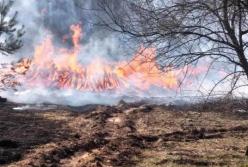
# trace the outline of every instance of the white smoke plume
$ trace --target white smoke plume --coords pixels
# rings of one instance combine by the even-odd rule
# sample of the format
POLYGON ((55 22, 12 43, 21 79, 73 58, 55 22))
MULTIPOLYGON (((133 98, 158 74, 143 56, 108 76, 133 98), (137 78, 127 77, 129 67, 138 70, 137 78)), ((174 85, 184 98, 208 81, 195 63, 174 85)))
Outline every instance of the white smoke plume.
MULTIPOLYGON (((56 45, 63 47, 71 47, 72 45, 69 39, 67 43, 62 42, 63 37, 70 35, 70 26, 73 24, 81 24, 83 29, 82 49, 78 59, 84 64, 91 63, 96 57, 103 57, 107 60, 114 60, 127 59, 130 52, 121 49, 121 44, 118 36, 107 31, 94 26, 93 24, 95 20, 94 16, 88 9, 94 8, 95 3, 90 0, 86 0, 77 7, 78 4, 72 0, 41 0, 43 1, 35 0, 16 0, 12 10, 13 12, 18 11, 18 18, 19 24, 25 25, 25 34, 23 41, 24 46, 15 54, 8 57, 2 56, 0 64, 16 61, 23 57, 27 57, 32 58, 35 47, 36 46, 49 35, 52 35, 53 41, 56 45)), ((71 105, 76 106, 88 104, 117 104, 123 96, 123 94, 116 94, 112 92, 103 92, 99 93, 89 92, 81 92, 74 90, 56 90, 43 87, 26 89, 19 88, 18 91, 4 91, 0 93, 2 96, 6 97, 11 101, 19 103, 38 104, 46 103, 71 105)))
MULTIPOLYGON (((102 57, 107 60, 119 60, 128 59, 132 54, 133 50, 127 50, 122 48, 123 44, 121 40, 121 36, 118 35, 97 27, 93 24, 95 20, 94 16, 89 9, 94 8, 95 1, 89 0, 84 0, 83 3, 80 3, 80 7, 77 6, 79 1, 73 0, 16 0, 12 11, 19 11, 18 19, 19 23, 24 25, 26 33, 23 39, 24 47, 14 55, 9 57, 1 56, 1 63, 17 61, 22 57, 33 57, 34 47, 38 44, 48 35, 52 35, 55 45, 66 47, 71 47, 72 43, 71 42, 63 43, 62 38, 70 33, 70 25, 75 24, 81 24, 83 28, 82 50, 79 56, 79 61, 86 64, 98 57, 102 57)), ((192 96, 206 94, 214 84, 212 76, 211 79, 206 80, 203 91, 201 92, 193 91, 186 91, 192 88, 198 89, 199 83, 192 80, 188 87, 185 87, 183 91, 180 88, 178 91, 166 90, 156 88, 152 88, 148 91, 138 95, 136 95, 135 90, 126 91, 125 94, 118 94, 111 92, 94 93, 92 92, 81 92, 74 90, 57 90, 44 88, 26 89, 21 89, 17 91, 9 91, 1 92, 0 95, 8 98, 9 100, 20 103, 37 104, 47 103, 58 104, 63 104, 77 106, 89 104, 107 104, 109 105, 116 104, 122 99, 131 100, 131 101, 144 99, 152 97, 156 97, 164 102, 172 102, 168 97, 172 97, 176 102, 179 96, 181 100, 183 96, 192 96)), ((201 80, 205 75, 199 75, 198 79, 201 80)))

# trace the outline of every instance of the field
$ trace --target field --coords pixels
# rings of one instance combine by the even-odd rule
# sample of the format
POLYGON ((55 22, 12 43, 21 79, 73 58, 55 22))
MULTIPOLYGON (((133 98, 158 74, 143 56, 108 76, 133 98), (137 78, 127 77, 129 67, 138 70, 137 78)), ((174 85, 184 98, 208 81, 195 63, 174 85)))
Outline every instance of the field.
POLYGON ((247 102, 229 101, 227 102, 222 100, 217 102, 207 103, 195 105, 171 106, 159 105, 150 105, 141 102, 129 104, 122 102, 116 106, 89 105, 81 107, 55 106, 40 106, 40 110, 36 108, 20 111, 12 109, 21 105, 7 102, 0 105, 0 166, 20 167, 33 166, 49 166, 54 167, 58 166, 73 167, 100 167, 121 166, 125 167, 134 166, 142 167, 193 166, 248 166, 248 121, 247 102))

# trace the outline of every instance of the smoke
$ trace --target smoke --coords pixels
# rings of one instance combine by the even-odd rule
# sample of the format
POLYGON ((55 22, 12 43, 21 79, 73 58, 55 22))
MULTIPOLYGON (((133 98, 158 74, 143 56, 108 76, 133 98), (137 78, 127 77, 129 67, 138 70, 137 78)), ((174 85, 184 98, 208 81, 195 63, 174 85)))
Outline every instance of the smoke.
POLYGON ((89 92, 81 92, 74 90, 56 90, 44 88, 36 88, 38 89, 22 90, 24 91, 2 93, 2 96, 3 95, 9 99, 13 100, 13 101, 18 103, 33 104, 54 104, 65 105, 78 106, 90 104, 99 104, 112 105, 116 104, 121 100, 121 96, 114 95, 110 96, 109 97, 109 93, 101 93, 101 94, 89 92), (14 98, 12 97, 15 96, 14 98))
MULTIPOLYGON (((13 12, 18 11, 18 22, 25 26, 25 34, 23 41, 24 46, 14 55, 10 57, 4 57, 1 59, 1 63, 8 63, 19 60, 20 58, 27 57, 32 58, 35 47, 49 35, 51 35, 53 39, 53 43, 58 47, 65 47, 69 48, 73 46, 70 37, 70 26, 74 24, 80 24, 83 29, 83 40, 81 41, 82 49, 78 58, 78 61, 84 64, 91 63, 95 58, 102 57, 107 61, 109 60, 114 61, 122 59, 127 59, 128 52, 121 49, 121 42, 120 37, 106 30, 94 26, 94 22, 96 21, 95 13, 93 13, 89 10, 95 7, 97 1, 87 0, 82 1, 70 0, 32 0, 26 1, 20 0, 16 0, 12 10, 13 12), (66 43, 64 42, 64 38, 67 38, 66 43)), ((79 92, 75 90, 56 90, 43 87, 32 89, 27 89, 23 87, 15 91, 5 91, 0 93, 3 96, 14 102, 21 103, 42 103, 65 104, 76 106, 88 104, 116 104, 124 95, 118 95, 111 92, 94 93, 92 92, 79 92)))
POLYGON ((69 39, 70 35, 70 26, 74 24, 80 24, 83 29, 83 38, 81 42, 83 46, 84 53, 80 56, 86 58, 84 57, 100 56, 107 57, 113 59, 120 59, 129 55, 133 50, 129 52, 128 50, 123 51, 122 46, 122 38, 119 34, 114 33, 95 25, 97 19, 96 12, 89 10, 96 7, 96 0, 86 0, 82 1, 76 0, 32 0, 28 1, 16 0, 16 2, 13 10, 20 11, 18 16, 19 22, 25 26, 26 33, 24 39, 24 46, 17 56, 26 56, 30 55, 30 51, 42 40, 49 34, 52 34, 53 39, 55 44, 65 47, 66 44, 68 47, 72 46, 71 40, 69 39), (68 38, 65 45, 63 38, 68 38))
MULTIPOLYGON (((110 61, 127 60, 132 54, 133 50, 129 49, 127 51, 127 44, 123 44, 123 37, 93 25, 97 19, 94 12, 93 14, 89 9, 95 8, 96 2, 98 0, 86 0, 82 1, 76 0, 16 0, 12 11, 19 11, 18 19, 19 23, 24 25, 26 33, 23 39, 24 47, 14 55, 11 57, 1 57, 1 63, 16 61, 23 57, 32 57, 35 47, 36 46, 49 35, 52 35, 53 41, 58 47, 72 47, 72 43, 70 37, 70 26, 73 24, 80 24, 83 28, 83 40, 81 41, 82 49, 78 58, 78 61, 84 64, 92 63, 92 60, 100 57, 110 61), (67 37, 66 44, 63 40, 67 37)), ((173 101, 177 101, 184 96, 190 97, 191 96, 206 94, 211 89, 214 84, 211 80, 206 80, 203 92, 198 92, 186 91, 188 90, 199 87, 199 83, 192 79, 187 81, 187 85, 184 89, 184 91, 165 90, 161 88, 152 88, 148 91, 142 93, 138 92, 134 89, 127 90, 123 93, 119 94, 115 92, 103 92, 99 93, 89 92, 81 92, 74 90, 56 90, 43 87, 32 89, 20 89, 17 91, 9 91, 1 92, 0 94, 12 101, 20 103, 37 104, 47 103, 58 104, 64 104, 76 106, 91 104, 106 104, 111 105, 116 104, 122 99, 129 101, 143 100, 147 98, 152 99, 157 102, 161 101, 170 103, 173 101)), ((205 75, 199 75, 197 79, 201 80, 205 75)), ((222 88, 228 89, 227 86, 223 86, 222 88)), ((212 76, 217 75, 214 72, 212 76)))

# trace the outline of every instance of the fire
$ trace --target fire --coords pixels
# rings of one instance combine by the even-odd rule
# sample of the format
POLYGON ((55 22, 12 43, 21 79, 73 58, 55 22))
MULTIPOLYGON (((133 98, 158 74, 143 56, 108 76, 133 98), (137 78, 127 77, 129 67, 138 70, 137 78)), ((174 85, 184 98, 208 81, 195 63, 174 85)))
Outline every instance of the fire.
POLYGON ((177 87, 178 80, 177 79, 175 71, 170 71, 166 72, 160 69, 155 60, 156 53, 156 49, 154 48, 147 48, 141 47, 134 57, 133 60, 128 63, 126 62, 118 68, 118 76, 120 77, 127 78, 131 78, 134 82, 135 86, 143 90, 146 90, 153 86, 161 87, 166 89, 168 88, 172 89, 177 87))
POLYGON ((141 47, 134 56, 131 61, 111 62, 99 58, 94 60, 89 64, 79 63, 78 58, 82 49, 80 42, 83 35, 80 25, 72 25, 70 28, 72 34, 71 37, 73 46, 72 49, 60 48, 55 47, 52 41, 52 37, 48 36, 43 42, 35 48, 33 59, 23 59, 14 65, 12 69, 15 73, 19 75, 18 80, 18 84, 30 87, 45 86, 43 87, 62 89, 75 89, 81 91, 102 91, 113 90, 118 91, 125 90, 129 88, 135 88, 142 91, 147 90, 153 86, 160 87, 166 89, 175 89, 178 84, 177 72, 172 70, 165 73, 165 69, 160 69, 156 62, 155 55, 156 57, 156 48, 147 48, 141 47))

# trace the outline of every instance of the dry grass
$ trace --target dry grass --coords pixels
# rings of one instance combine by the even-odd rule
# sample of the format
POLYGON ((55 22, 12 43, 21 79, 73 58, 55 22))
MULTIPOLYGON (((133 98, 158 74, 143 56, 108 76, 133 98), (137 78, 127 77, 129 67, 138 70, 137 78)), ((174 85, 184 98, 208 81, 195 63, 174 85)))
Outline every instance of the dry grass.
POLYGON ((47 111, 14 111, 12 108, 17 105, 9 103, 2 105, 0 111, 0 163, 4 166, 22 167, 31 166, 83 166, 88 167, 101 166, 105 167, 116 166, 137 166, 141 167, 170 166, 248 166, 248 161, 245 155, 248 144, 248 112, 245 112, 245 106, 240 106, 233 102, 200 104, 197 107, 193 106, 181 107, 183 106, 148 106, 142 103, 132 104, 123 104, 114 107, 93 105, 75 108, 61 106, 56 109, 52 109, 47 111), (3 141, 13 142, 8 145, 1 145, 3 141))

